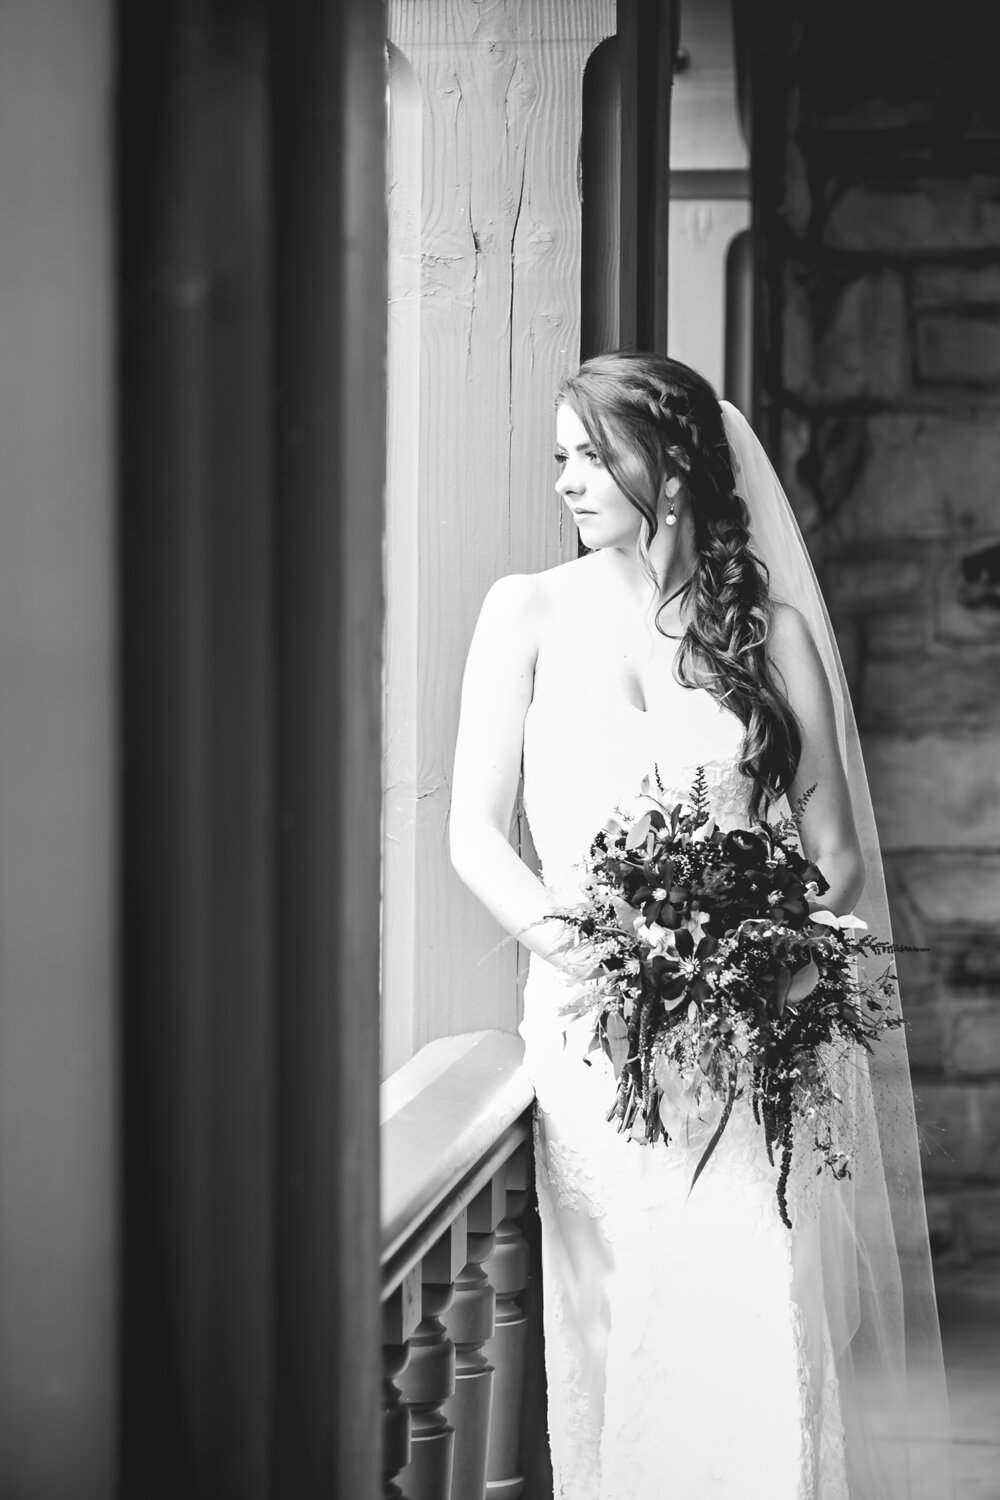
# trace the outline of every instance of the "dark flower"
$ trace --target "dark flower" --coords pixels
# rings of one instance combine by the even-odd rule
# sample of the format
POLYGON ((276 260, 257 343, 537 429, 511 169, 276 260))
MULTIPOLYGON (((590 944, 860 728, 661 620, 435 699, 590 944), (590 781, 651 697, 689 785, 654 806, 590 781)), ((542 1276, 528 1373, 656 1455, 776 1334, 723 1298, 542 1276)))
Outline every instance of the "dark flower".
POLYGON ((767 846, 760 836, 748 830, 737 829, 726 833, 723 842, 723 854, 739 870, 748 870, 757 869, 765 864, 767 857, 767 846))

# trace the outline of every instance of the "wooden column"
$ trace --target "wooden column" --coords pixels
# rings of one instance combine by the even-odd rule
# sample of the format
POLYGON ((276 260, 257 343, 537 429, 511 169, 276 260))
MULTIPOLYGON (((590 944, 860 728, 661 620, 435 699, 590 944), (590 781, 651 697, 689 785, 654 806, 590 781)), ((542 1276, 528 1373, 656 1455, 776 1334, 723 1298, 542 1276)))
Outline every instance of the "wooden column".
POLYGON ((385 404, 385 23, 382 8, 368 0, 277 0, 271 11, 275 395, 276 945, 274 973, 276 1044, 275 1492, 285 1500, 370 1500, 382 1484, 378 1124, 381 801, 381 672, 385 404))
POLYGON ((614 0, 520 0, 516 5, 460 0, 390 0, 394 253, 390 349, 389 494, 385 874, 386 993, 385 1072, 392 1072, 429 1039, 480 1026, 515 1027, 518 1013, 518 953, 450 868, 447 824, 461 673, 482 597, 500 575, 549 567, 574 555, 576 536, 566 529, 552 487, 553 398, 560 378, 579 358, 581 220, 577 176, 582 114, 582 80, 588 56, 614 29, 614 0))
POLYGON ((676 46, 677 0, 617 0, 617 32, 621 81, 621 157, 619 337, 622 346, 667 352, 670 101, 673 59, 676 46))

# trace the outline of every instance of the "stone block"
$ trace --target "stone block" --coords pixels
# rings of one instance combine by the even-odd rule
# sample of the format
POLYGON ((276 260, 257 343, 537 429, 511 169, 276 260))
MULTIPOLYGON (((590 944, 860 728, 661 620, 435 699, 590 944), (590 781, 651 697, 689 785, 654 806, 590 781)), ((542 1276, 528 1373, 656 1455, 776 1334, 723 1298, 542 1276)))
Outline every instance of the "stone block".
POLYGON ((995 1255, 1000 1253, 1000 1188, 987 1188, 965 1190, 960 1196, 960 1214, 969 1248, 975 1256, 995 1255))
POLYGON ((882 732, 865 736, 864 754, 883 847, 890 851, 925 848, 991 850, 1000 845, 1000 779, 997 774, 997 742, 993 736, 929 732, 906 739, 882 732))
POLYGON ((1000 465, 1000 411, 964 414, 886 413, 816 423, 814 442, 817 471, 815 486, 821 508, 830 518, 830 546, 856 544, 867 539, 936 538, 952 542, 958 532, 987 532, 997 526, 1000 465))
POLYGON ((958 1199, 954 1193, 929 1187, 925 1195, 925 1201, 931 1250, 935 1263, 965 1259, 965 1244, 962 1221, 958 1213, 958 1199))
POLYGON ((863 729, 909 732, 938 727, 1000 727, 1000 653, 988 655, 952 650, 929 654, 912 654, 892 660, 872 655, 864 662, 860 694, 854 705, 863 729))
POLYGON ((962 546, 953 545, 942 559, 938 569, 936 589, 936 635, 942 642, 1000 644, 1000 579, 997 574, 1000 561, 1000 542, 993 538, 969 537, 962 546))
POLYGON ((981 308, 1000 307, 1000 266, 972 267, 947 265, 918 268, 914 270, 911 283, 914 309, 918 312, 945 309, 951 311, 966 307, 981 308))
POLYGON ((804 238, 809 230, 813 206, 807 161, 802 151, 793 139, 786 143, 785 164, 785 182, 781 212, 790 231, 799 238, 804 238))
POLYGON ((900 602, 925 597, 927 582, 926 561, 922 547, 887 544, 876 551, 855 549, 849 554, 830 559, 824 569, 825 594, 832 615, 847 610, 860 610, 867 614, 873 610, 898 609, 900 602))
POLYGON ((984 249, 994 251, 1000 237, 1000 202, 996 177, 983 174, 952 177, 929 175, 921 179, 841 180, 828 193, 828 206, 822 240, 832 248, 855 251, 924 255, 931 252, 984 249))
POLYGON ((863 622, 864 649, 868 659, 881 658, 891 661, 900 657, 912 658, 915 652, 929 650, 934 642, 933 617, 926 608, 925 601, 915 601, 910 609, 895 607, 891 611, 870 613, 863 622))
POLYGON ((939 1002, 915 997, 900 973, 900 991, 903 1013, 906 1019, 906 1037, 908 1054, 911 1067, 920 1072, 936 1072, 940 1070, 945 1052, 943 1017, 939 1002))
POLYGON ((956 1183, 969 1178, 986 1178, 1000 1174, 1000 1084, 973 1082, 959 1083, 917 1079, 914 1086, 916 1108, 924 1174, 931 1181, 956 1183))
POLYGON ((901 275, 893 270, 884 269, 812 291, 811 297, 795 282, 786 290, 785 317, 785 386, 802 397, 823 399, 870 397, 890 398, 907 390, 911 360, 906 303, 901 275))
POLYGON ((782 383, 785 389, 798 393, 809 389, 814 361, 814 338, 813 315, 808 291, 802 279, 792 267, 786 272, 781 313, 782 323, 782 383))
POLYGON ((933 951, 935 967, 941 981, 953 991, 972 991, 994 997, 1000 994, 1000 927, 995 923, 988 927, 930 924, 928 928, 928 942, 933 951))
POLYGON ((946 1070, 950 1076, 961 1075, 972 1077, 1000 1076, 1000 1000, 969 997, 956 997, 949 1001, 949 1017, 946 1058, 946 1070))
POLYGON ((953 179, 938 177, 915 182, 894 180, 850 183, 832 199, 822 235, 826 245, 845 250, 922 253, 979 247, 987 243, 974 181, 968 178, 953 179))
POLYGON ((814 563, 818 563, 825 539, 822 527, 822 519, 814 491, 806 477, 807 459, 811 441, 811 430, 809 422, 797 412, 786 411, 782 413, 777 464, 785 490, 800 528, 813 556, 814 563))
POLYGON ((893 880, 901 886, 908 902, 919 914, 923 936, 915 936, 913 941, 924 942, 928 923, 994 926, 1000 923, 1000 854, 992 851, 956 852, 937 850, 893 855, 891 862, 893 880))
POLYGON ((936 312, 918 317, 916 328, 916 360, 918 379, 925 384, 992 386, 1000 382, 1000 319, 986 314, 936 312))
POLYGON ((838 106, 831 104, 824 108, 810 112, 809 123, 812 129, 849 134, 882 132, 890 133, 922 125, 928 120, 929 104, 926 98, 909 100, 888 99, 881 95, 851 101, 838 106))

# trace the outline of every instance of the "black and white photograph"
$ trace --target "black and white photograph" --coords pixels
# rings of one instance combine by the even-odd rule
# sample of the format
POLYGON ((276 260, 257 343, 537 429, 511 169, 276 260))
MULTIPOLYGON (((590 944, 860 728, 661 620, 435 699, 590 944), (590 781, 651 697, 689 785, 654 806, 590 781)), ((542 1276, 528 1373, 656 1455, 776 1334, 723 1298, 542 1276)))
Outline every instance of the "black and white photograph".
POLYGON ((991 5, 962 0, 0 0, 0 1500, 1000 1500, 1000 81, 991 5))

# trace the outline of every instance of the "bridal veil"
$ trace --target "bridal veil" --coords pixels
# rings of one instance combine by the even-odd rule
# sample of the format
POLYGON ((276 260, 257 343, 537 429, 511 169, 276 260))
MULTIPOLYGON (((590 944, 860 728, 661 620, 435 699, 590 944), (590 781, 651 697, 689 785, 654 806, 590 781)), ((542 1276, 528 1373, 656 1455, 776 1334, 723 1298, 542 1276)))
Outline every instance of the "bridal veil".
MULTIPOLYGON (((859 1050, 844 1078, 853 1160, 851 1177, 824 1196, 820 1226, 822 1287, 815 1285, 815 1271, 803 1271, 802 1298, 823 1297, 835 1352, 848 1450, 848 1468, 852 1500, 949 1500, 953 1493, 950 1459, 950 1426, 904 1027, 886 1031, 871 1058, 859 1050)), ((752 549, 769 570, 772 596, 798 608, 808 623, 826 670, 866 868, 866 885, 856 910, 876 937, 890 940, 889 912, 878 835, 854 714, 837 643, 809 555, 785 492, 753 430, 735 406, 721 402, 738 492, 749 506, 752 549)))

